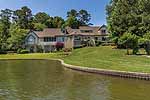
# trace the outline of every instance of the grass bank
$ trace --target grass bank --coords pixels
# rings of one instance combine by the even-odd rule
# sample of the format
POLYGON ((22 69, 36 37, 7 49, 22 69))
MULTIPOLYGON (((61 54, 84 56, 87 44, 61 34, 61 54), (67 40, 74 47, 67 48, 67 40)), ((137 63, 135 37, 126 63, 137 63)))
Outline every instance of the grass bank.
POLYGON ((0 59, 47 59, 60 58, 59 54, 60 56, 60 53, 34 53, 32 54, 12 54, 0 55, 0 59))
POLYGON ((88 67, 104 69, 115 70, 125 71, 136 72, 143 72, 150 73, 150 58, 149 58, 145 56, 134 56, 124 55, 126 54, 126 50, 111 49, 113 48, 111 47, 96 47, 92 48, 86 48, 78 49, 74 50, 72 54, 71 55, 64 58, 65 63, 66 63, 79 66, 84 66, 88 67))
POLYGON ((87 48, 83 48, 74 50, 69 56, 63 56, 62 53, 50 53, 42 54, 38 53, 32 54, 18 54, 0 55, 0 59, 55 59, 60 58, 58 59, 63 59, 65 62, 66 63, 79 66, 84 66, 94 68, 106 69, 113 70, 127 71, 134 72, 143 72, 150 73, 150 58, 149 58, 145 56, 131 56, 125 55, 126 51, 127 50, 122 50, 112 49, 112 47, 94 47, 90 48, 91 47, 87 48))

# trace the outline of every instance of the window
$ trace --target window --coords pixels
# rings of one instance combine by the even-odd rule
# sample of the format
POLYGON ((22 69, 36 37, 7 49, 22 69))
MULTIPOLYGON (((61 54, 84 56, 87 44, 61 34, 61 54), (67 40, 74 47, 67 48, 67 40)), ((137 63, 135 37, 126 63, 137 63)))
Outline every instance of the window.
POLYGON ((55 42, 56 41, 56 37, 44 37, 44 42, 55 42))
POLYGON ((93 30, 81 30, 82 33, 93 33, 93 30))
POLYGON ((95 40, 98 40, 98 37, 95 37, 95 40))
POLYGON ((35 40, 33 38, 29 38, 29 42, 33 42, 35 40))
POLYGON ((102 35, 103 34, 106 34, 106 30, 101 30, 102 35))
POLYGON ((62 42, 66 41, 65 40, 64 36, 63 38, 62 36, 62 42))
POLYGON ((106 41, 106 38, 104 37, 102 37, 102 41, 106 41))
POLYGON ((65 38, 64 40, 64 37, 57 37, 57 42, 64 42, 65 38))
POLYGON ((77 36, 76 37, 75 35, 74 40, 81 40, 81 37, 77 36))
POLYGON ((33 36, 29 36, 28 40, 27 40, 29 44, 34 44, 35 42, 35 38, 33 36))

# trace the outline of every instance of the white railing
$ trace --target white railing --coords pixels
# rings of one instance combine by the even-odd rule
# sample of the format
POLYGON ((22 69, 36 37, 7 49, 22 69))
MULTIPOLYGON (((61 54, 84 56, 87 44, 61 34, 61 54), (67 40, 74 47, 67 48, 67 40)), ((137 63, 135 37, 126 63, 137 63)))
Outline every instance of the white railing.
POLYGON ((56 45, 56 42, 40 42, 41 45, 56 45))

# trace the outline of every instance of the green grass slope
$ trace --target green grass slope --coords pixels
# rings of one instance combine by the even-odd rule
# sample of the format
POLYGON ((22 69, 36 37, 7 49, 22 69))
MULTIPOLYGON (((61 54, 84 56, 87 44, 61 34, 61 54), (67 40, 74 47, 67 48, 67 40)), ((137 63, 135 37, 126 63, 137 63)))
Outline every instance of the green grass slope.
POLYGON ((0 55, 0 59, 48 59, 59 58, 59 54, 57 53, 35 53, 31 54, 12 54, 0 55))
POLYGON ((134 56, 124 55, 126 54, 126 50, 111 49, 113 48, 111 47, 93 47, 89 48, 85 48, 79 49, 74 50, 72 54, 71 55, 64 58, 64 60, 66 63, 76 65, 89 67, 96 68, 104 69, 117 70, 125 71, 138 72, 145 72, 150 73, 150 58, 149 58, 145 56, 134 56))

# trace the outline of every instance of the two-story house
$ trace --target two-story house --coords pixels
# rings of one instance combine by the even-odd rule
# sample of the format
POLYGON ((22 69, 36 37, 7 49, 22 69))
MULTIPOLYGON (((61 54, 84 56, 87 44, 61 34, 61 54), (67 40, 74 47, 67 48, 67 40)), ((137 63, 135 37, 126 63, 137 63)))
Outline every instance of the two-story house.
POLYGON ((61 42, 67 45, 72 44, 72 47, 77 47, 82 46, 82 44, 81 42, 88 39, 92 39, 96 40, 105 41, 107 40, 108 34, 107 29, 105 25, 104 25, 100 27, 90 26, 85 26, 79 27, 79 29, 66 28, 66 31, 63 32, 60 28, 49 28, 45 29, 42 31, 30 31, 25 40, 25 44, 26 48, 27 49, 33 52, 36 52, 37 48, 37 46, 41 46, 43 48, 44 52, 54 51, 57 42, 61 42), (69 39, 69 42, 71 43, 67 44, 67 43, 69 39))

